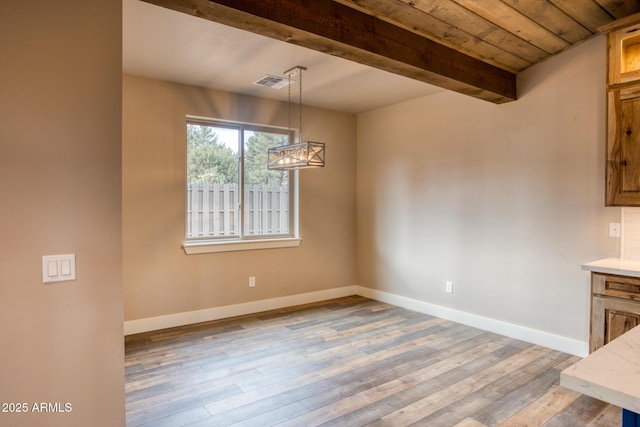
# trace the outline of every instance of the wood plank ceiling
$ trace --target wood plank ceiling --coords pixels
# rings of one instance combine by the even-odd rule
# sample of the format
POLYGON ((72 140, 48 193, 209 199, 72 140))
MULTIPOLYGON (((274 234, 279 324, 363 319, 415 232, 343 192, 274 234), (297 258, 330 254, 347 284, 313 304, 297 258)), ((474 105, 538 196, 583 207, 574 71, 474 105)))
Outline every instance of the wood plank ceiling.
POLYGON ((596 34, 598 27, 640 11, 640 2, 636 0, 312 0, 143 0, 150 3, 287 42, 296 44, 496 103, 512 102, 517 96, 515 77, 517 73, 596 34))

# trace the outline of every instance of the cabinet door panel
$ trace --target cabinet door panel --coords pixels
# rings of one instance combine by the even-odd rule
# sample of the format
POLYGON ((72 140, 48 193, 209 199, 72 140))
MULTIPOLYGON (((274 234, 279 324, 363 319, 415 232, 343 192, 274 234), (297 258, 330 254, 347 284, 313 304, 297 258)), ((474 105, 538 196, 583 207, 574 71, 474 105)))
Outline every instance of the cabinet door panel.
POLYGON ((605 340, 604 344, 605 344, 611 341, 640 324, 640 314, 616 310, 605 310, 606 312, 605 340))
POLYGON ((602 296, 593 293, 592 298, 590 336, 590 351, 591 353, 635 326, 640 325, 640 303, 637 301, 619 298, 602 296))
POLYGON ((608 100, 607 121, 608 125, 607 138, 607 147, 606 206, 640 206, 640 83, 634 86, 610 90, 608 94, 608 100))
POLYGON ((622 166, 621 171, 621 186, 623 192, 640 192, 640 133, 637 128, 640 120, 640 98, 633 98, 620 101, 620 134, 622 166))

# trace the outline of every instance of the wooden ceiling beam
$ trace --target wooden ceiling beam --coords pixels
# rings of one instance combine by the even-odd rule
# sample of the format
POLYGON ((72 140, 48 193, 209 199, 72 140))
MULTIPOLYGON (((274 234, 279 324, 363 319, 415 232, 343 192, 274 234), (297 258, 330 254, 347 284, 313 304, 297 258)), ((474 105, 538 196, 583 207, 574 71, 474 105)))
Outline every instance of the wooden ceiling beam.
POLYGON ((331 0, 302 1, 297 0, 143 0, 150 3, 237 28, 316 50, 329 54, 498 104, 516 100, 516 79, 514 74, 476 59, 373 16, 331 0))

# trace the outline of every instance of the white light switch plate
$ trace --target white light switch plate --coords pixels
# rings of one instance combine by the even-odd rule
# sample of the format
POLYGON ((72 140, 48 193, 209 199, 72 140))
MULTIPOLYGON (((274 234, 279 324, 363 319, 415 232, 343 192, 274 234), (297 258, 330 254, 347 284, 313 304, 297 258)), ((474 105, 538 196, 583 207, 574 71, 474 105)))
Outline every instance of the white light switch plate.
POLYGON ((59 282, 64 281, 72 281, 76 279, 75 258, 75 254, 67 254, 63 255, 58 255, 42 256, 42 265, 43 283, 59 282))

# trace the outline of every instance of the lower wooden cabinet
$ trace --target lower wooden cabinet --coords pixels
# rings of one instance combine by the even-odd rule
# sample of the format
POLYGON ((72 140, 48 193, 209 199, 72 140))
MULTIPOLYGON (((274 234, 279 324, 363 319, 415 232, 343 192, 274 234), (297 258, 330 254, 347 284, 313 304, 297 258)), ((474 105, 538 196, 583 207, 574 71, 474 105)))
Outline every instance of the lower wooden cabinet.
POLYGON ((636 326, 640 325, 640 278, 612 275, 597 273, 592 273, 591 278, 592 295, 591 304, 590 352, 594 351, 628 331, 636 326))

